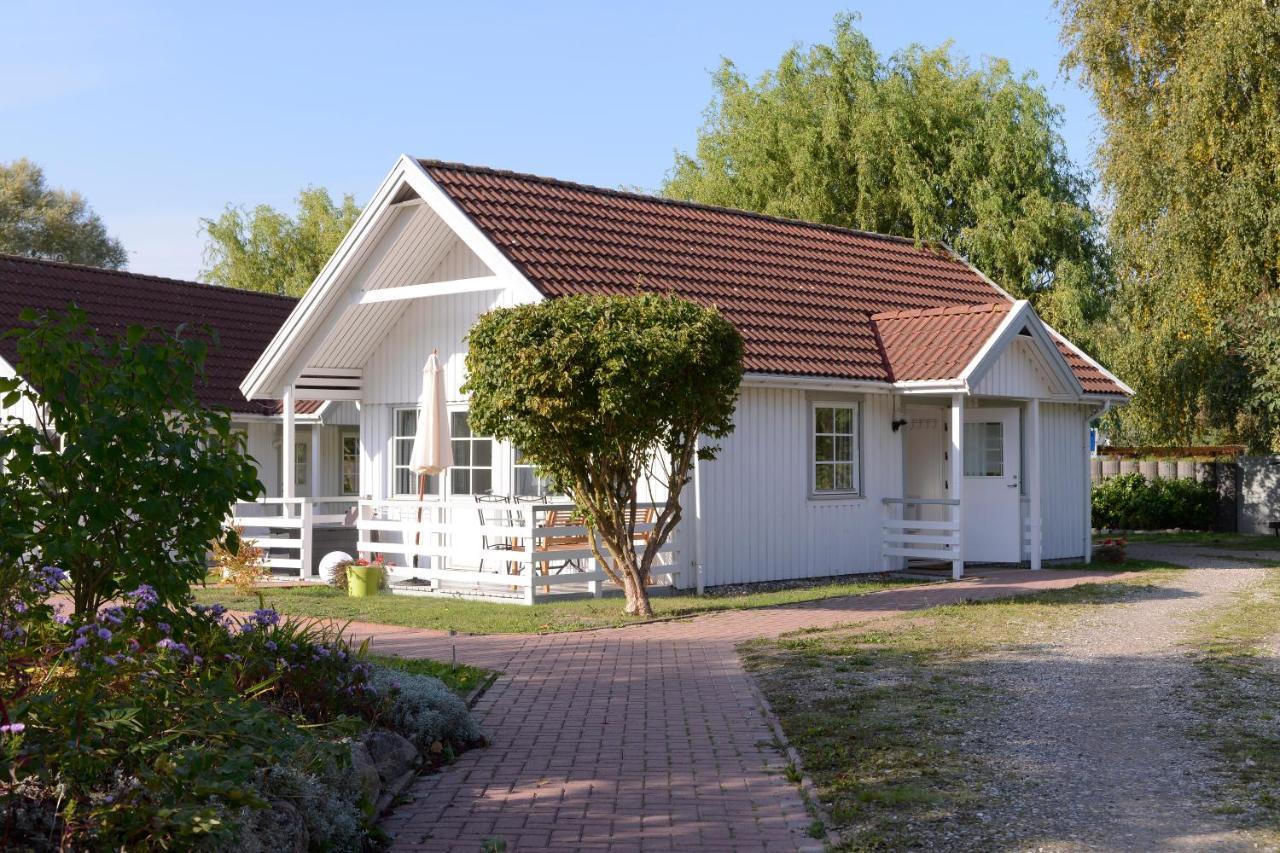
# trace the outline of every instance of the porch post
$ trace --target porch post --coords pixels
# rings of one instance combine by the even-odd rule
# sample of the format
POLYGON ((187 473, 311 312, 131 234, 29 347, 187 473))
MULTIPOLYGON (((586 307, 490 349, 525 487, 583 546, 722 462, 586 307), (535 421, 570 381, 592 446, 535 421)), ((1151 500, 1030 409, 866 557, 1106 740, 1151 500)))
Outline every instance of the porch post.
POLYGON ((950 414, 949 482, 950 486, 950 498, 957 503, 951 507, 951 519, 956 526, 953 538, 957 544, 952 563, 952 577, 957 580, 963 577, 964 571, 963 548, 963 501, 963 441, 965 398, 963 393, 952 394, 950 414))
POLYGON ((1030 481, 1028 485, 1029 503, 1030 542, 1030 569, 1039 571, 1042 567, 1042 520, 1041 501, 1042 493, 1040 411, 1039 399, 1032 399, 1029 403, 1027 433, 1028 442, 1027 455, 1030 481))
POLYGON ((308 481, 310 485, 310 492, 312 499, 329 494, 320 488, 318 477, 321 467, 321 425, 318 420, 311 425, 310 431, 311 441, 309 461, 308 481))
MULTIPOLYGON (((295 426, 295 413, 294 390, 291 383, 285 390, 282 404, 283 408, 283 424, 281 476, 281 496, 286 499, 295 497, 294 447, 296 443, 295 426)), ((285 511, 289 511, 286 506, 285 511)))

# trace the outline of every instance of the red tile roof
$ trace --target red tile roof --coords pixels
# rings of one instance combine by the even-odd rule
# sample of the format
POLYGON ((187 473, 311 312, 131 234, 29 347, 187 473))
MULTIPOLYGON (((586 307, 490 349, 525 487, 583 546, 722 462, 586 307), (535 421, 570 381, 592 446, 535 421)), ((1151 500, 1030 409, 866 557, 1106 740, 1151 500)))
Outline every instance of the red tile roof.
POLYGON ((956 379, 1008 314, 1013 303, 1001 301, 951 307, 883 312, 872 315, 873 324, 877 332, 894 381, 956 379))
MULTIPOLYGON (((719 308, 744 336, 746 370, 753 372, 891 381, 895 373, 881 351, 871 316, 881 312, 1008 302, 1006 297, 950 251, 917 245, 911 240, 570 183, 535 176, 422 159, 426 172, 545 296, 665 290, 719 308)), ((1121 393, 1107 382, 1109 393, 1121 393)))
POLYGON ((280 407, 272 401, 247 401, 237 387, 297 302, 292 298, 121 271, 115 271, 0 254, 0 355, 12 364, 16 363, 16 342, 2 333, 21 325, 18 318, 24 308, 63 312, 72 302, 88 313, 88 322, 104 334, 120 334, 131 324, 172 329, 181 324, 210 327, 219 341, 208 353, 205 380, 199 390, 203 403, 241 413, 269 414, 280 407))

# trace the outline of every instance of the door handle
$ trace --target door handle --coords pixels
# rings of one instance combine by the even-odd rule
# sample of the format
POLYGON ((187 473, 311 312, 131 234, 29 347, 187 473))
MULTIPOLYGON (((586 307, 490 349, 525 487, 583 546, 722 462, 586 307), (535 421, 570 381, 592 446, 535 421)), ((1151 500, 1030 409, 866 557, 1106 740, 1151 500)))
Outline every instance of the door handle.
POLYGON ((1007 484, 1007 488, 1018 488, 1018 484, 1019 483, 1015 482, 1013 483, 1007 484))

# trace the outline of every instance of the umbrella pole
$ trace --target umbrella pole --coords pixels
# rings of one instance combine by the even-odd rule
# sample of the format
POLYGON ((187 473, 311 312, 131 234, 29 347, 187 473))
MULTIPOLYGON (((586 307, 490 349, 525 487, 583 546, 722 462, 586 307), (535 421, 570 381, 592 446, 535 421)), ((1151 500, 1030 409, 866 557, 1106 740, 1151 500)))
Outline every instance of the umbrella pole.
MULTIPOLYGON (((420 544, 423 507, 425 490, 426 474, 418 474, 418 494, 417 523, 415 527, 415 547, 420 544)), ((414 553, 414 562, 413 567, 418 569, 418 554, 414 553)))

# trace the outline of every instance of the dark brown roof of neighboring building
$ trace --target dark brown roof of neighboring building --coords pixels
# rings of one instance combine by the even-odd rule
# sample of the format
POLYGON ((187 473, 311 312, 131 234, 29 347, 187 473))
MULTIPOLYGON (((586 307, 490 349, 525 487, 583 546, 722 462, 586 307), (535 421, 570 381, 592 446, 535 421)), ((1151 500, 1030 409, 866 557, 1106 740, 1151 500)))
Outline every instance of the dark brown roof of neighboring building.
POLYGON ((16 340, 2 333, 21 325, 19 315, 26 308, 48 311, 64 311, 72 302, 87 313, 89 322, 102 334, 120 334, 131 324, 172 330, 184 323, 191 327, 207 327, 216 334, 217 344, 210 347, 206 363, 206 375, 198 390, 203 403, 212 407, 222 407, 238 413, 271 414, 280 410, 275 401, 246 401, 238 386, 297 302, 293 298, 154 276, 0 254, 0 355, 12 365, 16 362, 16 340))
POLYGON ((1008 315, 1013 303, 1001 301, 970 305, 876 313, 872 318, 894 381, 956 379, 1008 315))
MULTIPOLYGON (((893 382, 895 371, 881 349, 871 315, 886 312, 1008 303, 1008 298, 950 250, 918 245, 912 240, 570 183, 541 177, 432 160, 419 161, 428 174, 544 296, 665 290, 705 304, 715 304, 744 336, 747 371, 893 382)), ((1090 389, 1097 393, 1123 393, 1120 389, 1077 356, 1072 369, 1103 378, 1090 389)), ((912 365, 930 362, 928 354, 910 355, 912 365)))

